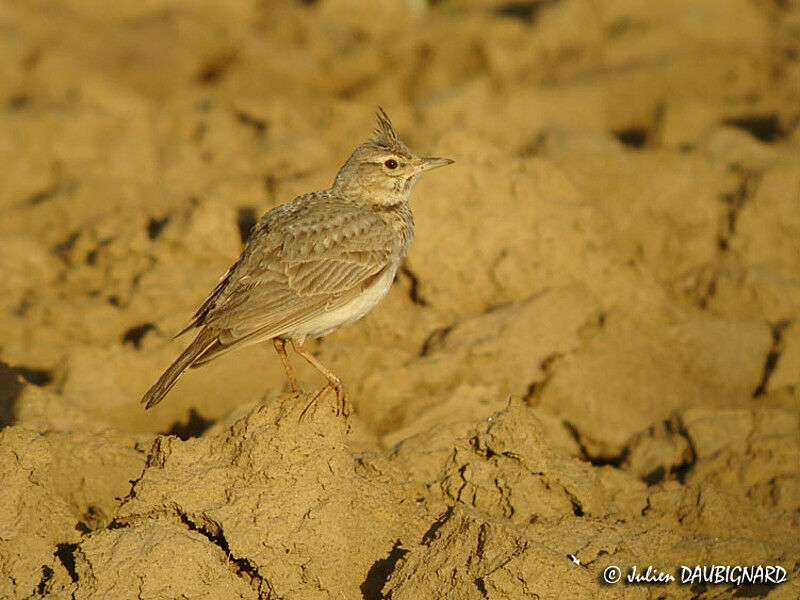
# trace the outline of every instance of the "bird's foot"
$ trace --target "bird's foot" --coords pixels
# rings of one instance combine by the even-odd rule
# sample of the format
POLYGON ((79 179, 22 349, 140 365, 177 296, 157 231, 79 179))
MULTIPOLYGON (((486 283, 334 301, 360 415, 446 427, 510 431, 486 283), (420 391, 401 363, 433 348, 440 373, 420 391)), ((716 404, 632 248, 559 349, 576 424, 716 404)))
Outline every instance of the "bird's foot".
POLYGON ((299 420, 302 420, 311 407, 316 405, 319 399, 329 391, 334 391, 336 402, 334 410, 337 415, 346 418, 350 415, 347 409, 346 394, 343 385, 338 382, 329 382, 314 395, 311 400, 303 410, 300 415, 299 420))
POLYGON ((282 392, 276 397, 276 401, 280 404, 287 400, 297 398, 302 395, 302 390, 298 389, 292 390, 282 392))

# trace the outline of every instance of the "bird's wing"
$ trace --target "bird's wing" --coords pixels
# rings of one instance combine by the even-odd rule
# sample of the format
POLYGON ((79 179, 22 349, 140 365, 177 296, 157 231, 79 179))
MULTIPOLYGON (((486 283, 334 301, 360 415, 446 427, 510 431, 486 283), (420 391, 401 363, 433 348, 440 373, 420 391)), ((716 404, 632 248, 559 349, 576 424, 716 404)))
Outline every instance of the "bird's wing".
POLYGON ((319 208, 311 207, 304 211, 275 215, 264 224, 264 234, 254 239, 195 317, 196 324, 208 326, 220 332, 220 343, 229 346, 252 336, 273 337, 293 330, 327 311, 338 308, 357 296, 392 263, 397 243, 393 231, 378 215, 348 204, 335 207, 328 204, 319 208))

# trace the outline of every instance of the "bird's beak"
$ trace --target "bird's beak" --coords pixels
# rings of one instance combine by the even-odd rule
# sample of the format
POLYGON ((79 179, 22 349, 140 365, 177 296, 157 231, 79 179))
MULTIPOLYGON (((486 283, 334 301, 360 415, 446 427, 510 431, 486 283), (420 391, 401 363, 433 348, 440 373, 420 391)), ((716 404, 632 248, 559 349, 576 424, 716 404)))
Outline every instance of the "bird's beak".
POLYGON ((446 158, 428 157, 422 157, 420 160, 422 161, 418 169, 418 173, 421 173, 433 169, 446 166, 455 162, 451 159, 446 158))

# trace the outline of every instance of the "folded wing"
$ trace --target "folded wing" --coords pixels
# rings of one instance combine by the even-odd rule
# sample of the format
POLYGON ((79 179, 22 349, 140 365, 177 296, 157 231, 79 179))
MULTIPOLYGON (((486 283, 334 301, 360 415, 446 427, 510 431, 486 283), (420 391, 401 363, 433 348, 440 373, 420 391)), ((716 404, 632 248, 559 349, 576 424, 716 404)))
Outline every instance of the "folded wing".
POLYGON ((192 363, 197 366, 238 347, 281 336, 300 328, 320 315, 350 302, 393 263, 396 241, 392 231, 380 217, 346 203, 333 209, 328 205, 318 206, 304 214, 290 213, 291 225, 265 222, 265 235, 258 236, 245 251, 196 314, 192 325, 214 330, 218 340, 192 363))

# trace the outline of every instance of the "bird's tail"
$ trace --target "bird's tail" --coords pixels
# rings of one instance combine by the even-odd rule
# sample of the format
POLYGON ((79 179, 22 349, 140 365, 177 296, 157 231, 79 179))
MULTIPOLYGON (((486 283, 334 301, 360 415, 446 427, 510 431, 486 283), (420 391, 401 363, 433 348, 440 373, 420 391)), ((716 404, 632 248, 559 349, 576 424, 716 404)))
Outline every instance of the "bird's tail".
POLYGON ((208 329, 203 329, 192 342, 149 389, 142 399, 146 410, 159 403, 174 385, 181 374, 200 356, 218 340, 218 333, 208 329))

